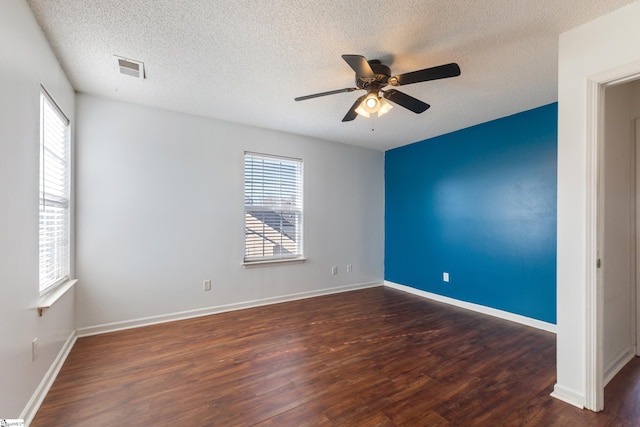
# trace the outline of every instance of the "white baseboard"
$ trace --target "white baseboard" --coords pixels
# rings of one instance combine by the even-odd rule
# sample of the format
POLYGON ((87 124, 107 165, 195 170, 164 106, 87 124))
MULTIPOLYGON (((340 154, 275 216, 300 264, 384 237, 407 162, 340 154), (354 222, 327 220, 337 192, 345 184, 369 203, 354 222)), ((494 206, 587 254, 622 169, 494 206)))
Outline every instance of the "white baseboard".
POLYGON ((25 426, 29 426, 45 398, 75 343, 77 339, 76 331, 72 331, 40 383, 19 417, 25 421, 25 426))
POLYGON ((489 315, 503 319, 550 332, 556 333, 557 329, 556 325, 546 322, 524 316, 484 306, 459 300, 417 289, 407 286, 388 281, 384 281, 384 286, 396 289, 422 297, 473 311, 489 315))
POLYGON ((620 352, 609 365, 610 366, 605 367, 603 379, 603 386, 606 386, 621 369, 635 357, 635 350, 631 345, 627 348, 620 352))
POLYGON ((564 387, 556 383, 554 386, 554 391, 549 395, 566 403, 570 404, 584 410, 585 396, 573 390, 564 387))
POLYGON ((382 286, 382 282, 371 282, 367 283, 357 284, 287 295, 275 297, 198 309, 130 320, 99 325, 80 328, 76 331, 78 337, 83 337, 122 330, 163 323, 232 311, 249 308, 290 301, 368 288, 382 286))

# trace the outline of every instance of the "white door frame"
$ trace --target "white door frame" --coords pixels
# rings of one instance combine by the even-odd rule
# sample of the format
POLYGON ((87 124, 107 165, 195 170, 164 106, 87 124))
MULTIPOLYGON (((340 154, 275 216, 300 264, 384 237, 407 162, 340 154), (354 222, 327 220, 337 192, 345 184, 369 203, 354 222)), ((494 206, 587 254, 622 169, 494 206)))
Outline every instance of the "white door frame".
POLYGON ((640 230, 640 117, 634 118, 634 149, 635 169, 634 173, 635 185, 635 239, 633 240, 634 246, 635 258, 633 284, 633 303, 634 310, 632 311, 633 323, 632 327, 634 343, 634 354, 640 357, 640 317, 638 313, 640 305, 640 276, 639 272, 640 262, 640 235, 638 231, 640 230))
POLYGON ((640 78, 640 61, 590 76, 587 80, 586 150, 586 223, 587 227, 585 239, 586 307, 586 388, 585 405, 588 410, 599 411, 604 410, 603 345, 603 311, 604 299, 597 266, 598 248, 601 238, 598 231, 600 184, 600 171, 602 150, 604 143, 604 99, 606 86, 623 83, 640 78))

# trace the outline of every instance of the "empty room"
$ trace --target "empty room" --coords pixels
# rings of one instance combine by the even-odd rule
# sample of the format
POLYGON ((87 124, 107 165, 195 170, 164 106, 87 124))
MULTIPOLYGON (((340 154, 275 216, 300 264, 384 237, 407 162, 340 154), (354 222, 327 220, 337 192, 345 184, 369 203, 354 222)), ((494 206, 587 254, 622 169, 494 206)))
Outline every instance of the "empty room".
POLYGON ((629 0, 564 0, 463 2, 350 0, 342 2, 296 1, 3 0, 0 4, 0 248, 0 425, 25 426, 207 426, 640 425, 640 385, 637 247, 640 140, 640 2, 629 0))

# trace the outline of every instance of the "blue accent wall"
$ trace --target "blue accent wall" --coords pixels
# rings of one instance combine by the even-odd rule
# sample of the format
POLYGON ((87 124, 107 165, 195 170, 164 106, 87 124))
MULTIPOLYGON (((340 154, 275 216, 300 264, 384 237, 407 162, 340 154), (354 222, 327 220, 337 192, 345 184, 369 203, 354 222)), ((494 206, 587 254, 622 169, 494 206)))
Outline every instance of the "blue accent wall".
POLYGON ((556 217, 557 173, 557 102, 531 110, 388 151, 385 155, 385 280, 464 301, 478 304, 556 324, 556 217), (450 273, 450 283, 443 282, 443 272, 450 273))

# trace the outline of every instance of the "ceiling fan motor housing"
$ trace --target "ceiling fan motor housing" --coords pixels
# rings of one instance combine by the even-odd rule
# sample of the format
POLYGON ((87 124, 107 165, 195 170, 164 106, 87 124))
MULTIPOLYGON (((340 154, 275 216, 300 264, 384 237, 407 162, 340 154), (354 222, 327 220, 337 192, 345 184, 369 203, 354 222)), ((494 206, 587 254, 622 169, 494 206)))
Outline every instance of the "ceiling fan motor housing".
POLYGON ((358 88, 368 90, 370 86, 377 86, 378 89, 386 86, 389 78, 391 74, 389 67, 384 65, 378 60, 370 60, 367 61, 371 68, 374 73, 374 77, 368 77, 360 76, 356 75, 356 85, 358 88))

